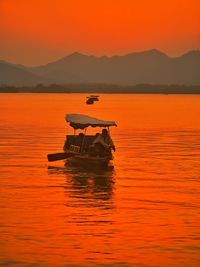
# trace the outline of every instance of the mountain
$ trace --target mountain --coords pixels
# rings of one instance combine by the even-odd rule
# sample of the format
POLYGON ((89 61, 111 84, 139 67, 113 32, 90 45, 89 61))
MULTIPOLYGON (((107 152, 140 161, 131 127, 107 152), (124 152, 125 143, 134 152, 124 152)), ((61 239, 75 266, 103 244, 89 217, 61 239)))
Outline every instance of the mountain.
POLYGON ((47 83, 47 81, 45 77, 44 78, 39 76, 39 75, 33 73, 27 69, 27 67, 21 65, 17 65, 11 64, 7 62, 3 61, 0 60, 0 85, 6 84, 7 85, 23 86, 24 85, 31 85, 39 83, 47 83))
POLYGON ((103 83, 125 85, 132 85, 140 83, 161 84, 178 84, 193 85, 200 84, 200 51, 191 51, 179 57, 171 58, 156 49, 137 53, 131 53, 124 56, 102 57, 88 56, 78 53, 74 53, 59 60, 43 66, 35 67, 30 70, 35 73, 49 79, 53 79, 55 83, 103 83))
MULTIPOLYGON (((32 84, 38 83, 77 84, 85 84, 92 83, 124 85, 133 85, 142 83, 151 84, 169 84, 200 85, 200 51, 191 51, 179 57, 172 58, 161 52, 155 49, 136 53, 131 53, 123 56, 103 57, 89 56, 76 52, 63 58, 45 65, 36 67, 12 66, 25 72, 30 77, 25 80, 25 74, 20 76, 16 75, 14 81, 8 70, 7 75, 7 84, 14 83, 18 77, 18 82, 25 84, 28 80, 31 84, 31 79, 30 75, 34 75, 32 78, 32 84)), ((0 73, 0 83, 2 83, 2 79, 0 73)))

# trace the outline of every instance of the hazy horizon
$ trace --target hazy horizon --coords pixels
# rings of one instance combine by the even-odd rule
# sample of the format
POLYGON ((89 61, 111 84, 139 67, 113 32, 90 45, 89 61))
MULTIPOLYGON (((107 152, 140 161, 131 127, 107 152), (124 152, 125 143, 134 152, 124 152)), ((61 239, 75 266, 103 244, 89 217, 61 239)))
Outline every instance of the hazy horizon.
POLYGON ((59 84, 71 84, 69 83, 82 84, 92 83, 95 84, 112 84, 123 85, 148 84, 170 84, 199 85, 200 83, 199 75, 200 57, 200 51, 191 51, 186 53, 179 57, 172 58, 161 52, 155 49, 136 53, 130 53, 123 56, 107 57, 101 57, 89 56, 78 53, 74 53, 43 65, 32 67, 16 65, 2 61, 0 63, 0 84, 15 85, 30 85, 42 83, 45 84, 50 84, 54 83, 59 84))

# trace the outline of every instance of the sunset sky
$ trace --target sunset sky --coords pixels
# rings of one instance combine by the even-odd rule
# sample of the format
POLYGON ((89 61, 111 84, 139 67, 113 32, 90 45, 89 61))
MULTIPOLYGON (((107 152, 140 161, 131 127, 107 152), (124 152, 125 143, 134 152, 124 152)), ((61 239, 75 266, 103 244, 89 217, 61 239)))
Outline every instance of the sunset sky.
POLYGON ((75 51, 90 55, 91 54, 99 56, 106 55, 110 56, 117 54, 121 55, 132 52, 145 50, 156 48, 166 53, 171 56, 177 56, 189 50, 200 49, 200 0, 124 0, 27 0, 0 0, 0 59, 15 63, 19 63, 27 65, 35 65, 44 64, 67 55, 75 51))

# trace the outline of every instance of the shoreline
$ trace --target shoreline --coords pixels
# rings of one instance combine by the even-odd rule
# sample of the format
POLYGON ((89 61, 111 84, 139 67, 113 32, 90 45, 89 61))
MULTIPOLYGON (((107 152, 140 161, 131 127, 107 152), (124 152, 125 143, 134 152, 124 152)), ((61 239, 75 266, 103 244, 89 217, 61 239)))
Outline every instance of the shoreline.
POLYGON ((191 86, 177 85, 150 85, 146 84, 142 85, 130 86, 102 85, 80 84, 59 85, 55 84, 51 85, 44 85, 40 84, 36 86, 12 86, 4 85, 0 86, 0 93, 42 93, 75 94, 79 93, 98 94, 167 94, 200 94, 200 85, 191 86))

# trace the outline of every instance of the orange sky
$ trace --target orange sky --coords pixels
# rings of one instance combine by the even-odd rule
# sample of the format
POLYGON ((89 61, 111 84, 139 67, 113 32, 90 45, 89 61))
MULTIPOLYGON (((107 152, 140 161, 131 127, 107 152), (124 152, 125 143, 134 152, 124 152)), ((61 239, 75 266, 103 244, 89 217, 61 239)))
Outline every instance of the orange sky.
POLYGON ((75 51, 87 54, 104 55, 124 54, 132 52, 156 48, 172 56, 179 55, 189 50, 200 48, 200 0, 124 0, 0 0, 0 58, 15 63, 20 63, 28 65, 34 65, 46 63, 57 59, 75 51))

